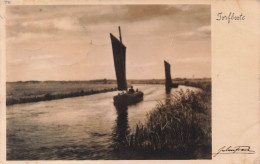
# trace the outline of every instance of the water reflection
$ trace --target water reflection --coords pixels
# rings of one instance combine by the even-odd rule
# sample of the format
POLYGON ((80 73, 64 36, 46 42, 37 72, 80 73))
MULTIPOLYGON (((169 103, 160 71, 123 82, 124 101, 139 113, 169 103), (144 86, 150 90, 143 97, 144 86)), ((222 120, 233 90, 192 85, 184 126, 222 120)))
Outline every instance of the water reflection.
POLYGON ((166 88, 165 99, 165 104, 167 105, 171 104, 172 99, 174 95, 173 93, 175 90, 171 88, 169 89, 166 88))
POLYGON ((129 128, 128 119, 128 108, 126 105, 124 106, 115 107, 117 112, 117 117, 115 125, 113 129, 113 146, 115 151, 117 151, 124 148, 127 143, 126 137, 129 133, 130 132, 129 128))
POLYGON ((166 90, 166 94, 172 93, 171 92, 171 88, 167 87, 164 89, 166 90))
MULTIPOLYGON (((117 114, 117 118, 116 118, 112 133, 113 139, 113 147, 115 151, 120 151, 124 150, 126 145, 128 145, 127 136, 129 135, 130 131, 128 119, 132 120, 131 119, 133 118, 128 118, 128 106, 126 105, 122 105, 122 104, 119 106, 114 106, 117 114)), ((171 89, 166 89, 165 96, 165 100, 164 98, 165 104, 170 104, 172 100, 173 94, 172 95, 173 89, 169 88, 171 89)))
POLYGON ((166 93, 165 104, 168 105, 170 104, 171 100, 171 94, 170 93, 166 93))

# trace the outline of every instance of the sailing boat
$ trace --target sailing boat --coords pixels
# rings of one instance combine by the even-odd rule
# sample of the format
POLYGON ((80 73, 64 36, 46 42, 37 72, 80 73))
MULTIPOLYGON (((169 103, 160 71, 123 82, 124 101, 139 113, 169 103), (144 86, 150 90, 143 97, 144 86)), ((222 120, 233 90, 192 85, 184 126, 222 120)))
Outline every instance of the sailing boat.
POLYGON ((137 91, 135 92, 132 88, 132 92, 128 91, 130 92, 127 91, 126 70, 126 47, 122 42, 122 40, 120 26, 119 27, 119 41, 116 37, 110 33, 110 38, 111 38, 113 54, 115 70, 116 74, 118 89, 118 90, 123 91, 123 93, 114 96, 114 104, 117 105, 128 105, 137 103, 143 100, 143 92, 139 91, 137 91), (126 92, 125 94, 124 92, 125 90, 126 92))
POLYGON ((168 91, 172 88, 177 88, 178 86, 178 84, 173 84, 172 81, 170 70, 170 64, 168 62, 164 61, 165 71, 165 78, 166 76, 165 82, 165 86, 167 91, 168 91))

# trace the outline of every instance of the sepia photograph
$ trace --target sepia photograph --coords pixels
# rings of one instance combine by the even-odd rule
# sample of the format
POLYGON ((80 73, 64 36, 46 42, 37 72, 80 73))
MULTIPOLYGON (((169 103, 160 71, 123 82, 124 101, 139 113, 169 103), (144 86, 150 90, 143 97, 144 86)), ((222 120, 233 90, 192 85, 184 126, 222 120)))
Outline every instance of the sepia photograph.
POLYGON ((211 4, 127 4, 89 5, 12 5, 6 6, 6 157, 6 161, 29 160, 192 160, 212 160, 212 128, 211 31, 211 4))

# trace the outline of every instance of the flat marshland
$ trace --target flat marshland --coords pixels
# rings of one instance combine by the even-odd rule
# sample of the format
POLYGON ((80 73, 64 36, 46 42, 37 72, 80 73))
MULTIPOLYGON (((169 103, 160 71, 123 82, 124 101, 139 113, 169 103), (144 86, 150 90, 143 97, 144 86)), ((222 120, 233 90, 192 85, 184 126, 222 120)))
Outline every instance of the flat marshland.
POLYGON ((8 105, 24 103, 33 102, 43 101, 70 97, 74 97, 88 95, 110 91, 116 90, 116 85, 115 81, 103 80, 96 80, 94 81, 41 81, 37 81, 15 82, 7 82, 6 87, 6 100, 7 98, 6 104, 8 105))
MULTIPOLYGON (((99 80, 82 81, 29 81, 7 82, 6 85, 6 105, 10 105, 17 104, 33 102, 43 101, 73 97, 88 95, 99 93, 102 93, 110 91, 115 91, 117 88, 116 80, 103 79, 99 80)), ((146 80, 128 80, 128 85, 133 84, 164 84, 164 79, 150 79, 146 80)), ((207 82, 210 80, 208 79, 178 79, 173 79, 173 83, 183 85, 189 85, 190 83, 207 82)))

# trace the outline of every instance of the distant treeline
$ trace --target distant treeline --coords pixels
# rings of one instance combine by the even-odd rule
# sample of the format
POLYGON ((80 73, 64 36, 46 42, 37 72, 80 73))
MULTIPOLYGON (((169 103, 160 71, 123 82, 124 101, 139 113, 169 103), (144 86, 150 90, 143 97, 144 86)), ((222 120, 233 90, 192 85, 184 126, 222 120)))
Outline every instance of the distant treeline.
POLYGON ((108 92, 110 91, 114 91, 118 89, 116 88, 112 88, 110 89, 97 90, 83 91, 83 90, 76 92, 67 93, 57 94, 53 94, 47 93, 44 95, 39 95, 30 97, 18 98, 8 98, 6 101, 6 105, 20 104, 25 103, 34 102, 45 101, 59 99, 67 98, 71 97, 75 97, 89 95, 100 93, 108 92))
POLYGON ((52 80, 42 81, 32 80, 26 81, 22 81, 6 82, 9 83, 58 83, 56 82, 61 83, 80 83, 95 84, 111 84, 116 83, 116 80, 106 79, 98 79, 96 80, 80 81, 81 80, 75 81, 58 81, 52 80))
MULTIPOLYGON (((116 84, 116 80, 112 79, 108 79, 104 78, 105 79, 99 79, 83 81, 56 81, 52 80, 44 81, 38 81, 34 80, 26 81, 6 82, 9 83, 58 83, 56 82, 63 83, 79 83, 96 84, 116 84)), ((130 79, 126 81, 130 84, 163 84, 165 83, 165 79, 139 79, 130 79)), ((173 80, 172 78, 174 84, 186 85, 183 83, 188 82, 207 82, 211 81, 211 78, 195 78, 191 79, 187 78, 174 78, 173 80)))
MULTIPOLYGON (((173 84, 184 85, 192 83, 196 83, 207 82, 205 83, 211 82, 211 78, 199 78, 195 79, 181 78, 176 78, 171 80, 173 84)), ((150 79, 146 80, 128 80, 126 81, 130 84, 163 84, 161 85, 165 84, 165 79, 150 79)))

